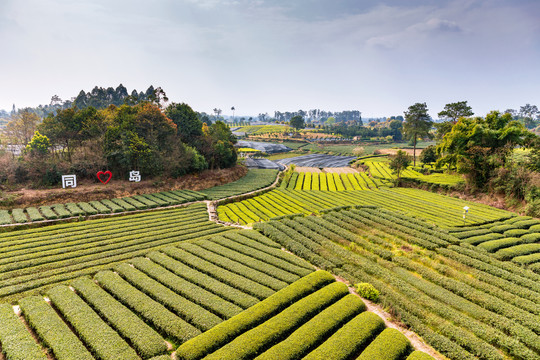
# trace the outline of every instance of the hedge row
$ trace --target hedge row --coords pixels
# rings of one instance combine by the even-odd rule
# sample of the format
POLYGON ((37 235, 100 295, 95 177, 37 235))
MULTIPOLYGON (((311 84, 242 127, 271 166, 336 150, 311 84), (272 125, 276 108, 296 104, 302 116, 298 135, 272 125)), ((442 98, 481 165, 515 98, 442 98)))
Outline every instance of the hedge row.
POLYGON ((13 307, 9 304, 0 304, 0 346, 2 347, 2 351, 8 360, 26 360, 30 359, 35 360, 47 360, 47 357, 40 347, 32 337, 15 313, 13 307))
MULTIPOLYGON (((222 236, 216 236, 211 239, 211 241, 221 246, 221 248, 227 248, 233 250, 237 254, 242 254, 266 263, 287 272, 283 275, 289 280, 281 279, 288 282, 296 281, 300 275, 300 277, 308 274, 313 270, 309 270, 304 267, 300 267, 282 259, 274 256, 267 252, 262 251, 255 248, 244 245, 240 242, 234 241, 222 236)), ((275 250, 272 247, 269 251, 275 250)))
MULTIPOLYGON (((214 263, 224 265, 229 264, 236 265, 235 262, 239 263, 269 276, 278 280, 276 281, 268 282, 268 286, 277 290, 278 290, 284 287, 279 281, 289 284, 299 279, 299 276, 266 262, 256 259, 255 258, 233 250, 227 247, 220 245, 217 241, 225 241, 227 240, 219 236, 215 236, 211 241, 206 240, 198 241, 196 245, 208 250, 208 254, 216 254, 205 258, 208 260, 212 258, 214 263), (231 259, 231 261, 221 262, 216 261, 221 259, 219 255, 226 258, 231 259), (273 285, 277 286, 275 289, 273 285)), ((245 276, 247 274, 245 273, 236 272, 245 276)), ((272 262, 273 260, 270 256, 268 261, 272 262)), ((231 266, 227 268, 232 270, 231 266)))
MULTIPOLYGON (((522 244, 502 249, 496 252, 495 255, 498 258, 502 260, 509 260, 514 258, 522 256, 537 253, 540 257, 540 243, 535 243, 533 244, 522 244)), ((517 263, 526 264, 526 262, 523 262, 523 257, 515 261, 517 263)))
POLYGON ((384 321, 377 315, 371 312, 363 312, 351 320, 338 330, 321 345, 304 357, 304 360, 318 360, 322 359, 329 360, 337 360, 350 359, 361 352, 385 327, 384 321))
POLYGON ((231 359, 248 359, 260 354, 262 350, 279 342, 291 334, 292 331, 307 321, 327 307, 336 302, 349 293, 347 286, 342 283, 335 282, 299 300, 273 317, 253 329, 243 333, 205 358, 208 360, 218 359, 222 360, 231 359))
POLYGON ((243 311, 242 308, 199 286, 176 275, 170 271, 146 258, 139 258, 130 259, 129 263, 149 276, 163 284, 172 290, 193 302, 199 305, 223 319, 227 319, 243 311))
POLYGON ((40 296, 31 296, 21 300, 18 304, 28 324, 35 332, 46 347, 50 349, 56 360, 92 360, 94 358, 75 334, 69 328, 65 322, 61 319, 53 308, 40 296))
POLYGON ((302 278, 290 285, 250 308, 180 346, 176 351, 176 359, 193 360, 200 359, 215 351, 247 331, 254 328, 284 310, 292 304, 296 303, 301 299, 335 281, 334 277, 326 271, 316 271, 302 278))
POLYGON ((355 295, 349 294, 342 298, 332 305, 322 311, 297 329, 284 340, 275 345, 257 357, 255 358, 261 360, 266 359, 270 360, 277 359, 296 359, 301 358, 319 345, 331 334, 341 327, 351 319, 366 309, 365 305, 361 299, 355 295))
POLYGON ((94 278, 98 281, 100 285, 117 299, 151 324, 162 333, 179 341, 183 342, 199 334, 199 330, 170 311, 162 305, 143 293, 139 291, 116 274, 111 271, 103 271, 96 274, 94 278))
MULTIPOLYGON (((147 254, 148 258, 170 271, 176 275, 213 293, 232 303, 237 305, 245 309, 259 302, 258 298, 248 294, 203 272, 196 269, 192 268, 190 264, 186 264, 160 252, 153 251, 147 254)), ((166 251, 168 249, 162 249, 162 251, 166 251)))
POLYGON ((219 186, 218 186, 200 191, 209 196, 209 198, 214 200, 251 192, 271 185, 275 181, 278 171, 273 169, 250 169, 244 177, 234 182, 219 186))
POLYGON ((389 360, 397 360, 401 359, 407 355, 412 351, 412 347, 409 341, 402 333, 395 329, 391 328, 387 328, 380 333, 375 339, 375 340, 368 345, 358 358, 358 360, 378 360, 382 359, 389 360))
POLYGON ((222 321, 221 318, 200 306, 180 295, 126 263, 115 266, 114 270, 133 286, 173 312, 189 323, 193 325, 202 331, 205 331, 218 324, 222 321))
POLYGON ((160 206, 165 206, 176 205, 188 202, 196 201, 205 199, 207 195, 189 190, 178 190, 176 191, 167 191, 153 194, 137 195, 130 197, 107 199, 96 201, 61 204, 56 204, 49 206, 42 206, 38 208, 32 207, 24 209, 12 209, 11 213, 7 210, 0 210, 0 225, 5 225, 15 223, 23 223, 47 220, 52 220, 91 215, 117 213, 127 211, 143 210, 160 206))
POLYGON ((123 359, 140 359, 135 351, 110 327, 81 299, 72 291, 66 286, 60 285, 48 291, 47 295, 51 300, 57 310, 62 314, 63 318, 67 321, 78 336, 85 344, 88 349, 97 357, 104 360, 123 359))
MULTIPOLYGON (((278 222, 270 222, 268 223, 259 223, 254 225, 254 229, 260 230, 264 235, 278 242, 290 251, 308 261, 318 267, 324 269, 330 269, 334 268, 334 264, 329 261, 309 248, 307 247, 311 241, 305 242, 300 242, 296 240, 304 238, 303 236, 299 237, 290 236, 280 229, 279 229, 274 226, 278 222)), ((320 245, 318 245, 317 250, 320 249, 320 245)))
POLYGON ((144 359, 161 354, 167 351, 167 346, 163 338, 136 315, 127 308, 117 301, 108 293, 99 286, 93 281, 88 278, 79 278, 71 283, 79 295, 104 319, 124 338, 129 340, 128 341, 144 359))
POLYGON ((214 264, 180 248, 167 247, 162 250, 165 254, 190 266, 191 267, 209 275, 222 282, 251 295, 261 300, 266 298, 274 293, 275 291, 268 287, 236 273, 214 264))

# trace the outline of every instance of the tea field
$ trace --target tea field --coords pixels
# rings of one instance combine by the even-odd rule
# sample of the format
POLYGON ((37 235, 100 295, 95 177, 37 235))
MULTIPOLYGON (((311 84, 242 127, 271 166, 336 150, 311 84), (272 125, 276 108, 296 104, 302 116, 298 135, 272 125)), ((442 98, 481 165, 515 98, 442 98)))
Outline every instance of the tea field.
MULTIPOLYGON (((281 216, 295 214, 316 214, 326 209, 342 206, 359 205, 376 205, 380 207, 405 213, 444 227, 449 227, 489 222, 515 216, 513 213, 488 206, 415 189, 399 188, 383 188, 379 190, 304 191, 295 189, 291 190, 280 188, 252 198, 219 206, 217 210, 220 221, 247 224, 269 220, 281 216), (463 220, 463 206, 470 206, 468 216, 463 220)), ((349 174, 341 174, 342 177, 349 174)), ((333 180, 337 179, 332 175, 333 180)))
POLYGON ((540 221, 484 205, 411 188, 392 188, 385 179, 358 173, 286 173, 279 187, 251 197, 224 199, 268 186, 276 180, 276 171, 251 171, 237 182, 196 193, 199 199, 218 199, 217 213, 221 222, 238 223, 253 229, 239 229, 210 221, 206 202, 170 208, 35 227, 20 227, 0 234, 0 359, 186 359, 360 359, 421 360, 432 359, 424 350, 441 359, 540 359, 540 221), (434 350, 408 338, 400 331, 386 325, 388 318, 419 335, 434 350), (352 291, 353 287, 390 313, 383 318, 368 309, 366 302, 352 291), (355 284, 371 284, 372 292, 364 292, 355 284), (463 206, 470 207, 464 218, 463 206))

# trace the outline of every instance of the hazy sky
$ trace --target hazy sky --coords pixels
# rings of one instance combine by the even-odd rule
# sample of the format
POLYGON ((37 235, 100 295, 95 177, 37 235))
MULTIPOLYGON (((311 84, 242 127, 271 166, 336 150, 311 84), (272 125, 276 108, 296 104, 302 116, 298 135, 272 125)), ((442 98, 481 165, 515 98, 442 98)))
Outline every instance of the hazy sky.
POLYGON ((482 115, 493 109, 518 108, 526 103, 540 104, 540 0, 392 0, 386 1, 338 0, 0 0, 0 108, 10 110, 13 103, 20 107, 49 103, 51 96, 57 94, 64 100, 77 95, 80 90, 90 91, 94 86, 115 87, 121 83, 129 89, 145 90, 150 84, 162 87, 172 101, 189 103, 196 111, 211 112, 214 107, 223 109, 223 115, 229 115, 231 106, 236 106, 236 115, 318 108, 328 110, 361 110, 364 117, 398 115, 415 102, 426 102, 433 117, 448 103, 467 99, 477 115, 482 115))

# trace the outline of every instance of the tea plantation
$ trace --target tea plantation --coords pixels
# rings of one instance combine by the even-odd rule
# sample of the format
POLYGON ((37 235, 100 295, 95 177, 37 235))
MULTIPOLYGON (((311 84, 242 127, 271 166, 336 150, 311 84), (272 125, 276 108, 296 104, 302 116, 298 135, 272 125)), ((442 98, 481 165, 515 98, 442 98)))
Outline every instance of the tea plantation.
MULTIPOLYGON (((386 181, 362 174, 314 173, 292 173, 278 187, 256 195, 216 201, 220 222, 211 222, 206 202, 155 210, 38 227, 14 228, 0 235, 0 359, 186 359, 388 359, 403 360, 442 359, 540 359, 540 276, 539 221, 483 205, 415 189, 389 187, 386 181), (390 314, 383 318, 367 309, 373 304, 356 295, 352 288, 357 284, 370 284, 371 295, 357 288, 361 296, 379 295, 374 301, 390 314), (427 347, 387 324, 388 319, 419 335, 427 347), (464 218, 463 206, 470 208, 464 218)), ((249 172, 251 177, 197 194, 198 199, 221 199, 263 188, 274 182, 276 171, 249 172)), ((11 220, 20 212, 15 210, 8 213, 11 220)))

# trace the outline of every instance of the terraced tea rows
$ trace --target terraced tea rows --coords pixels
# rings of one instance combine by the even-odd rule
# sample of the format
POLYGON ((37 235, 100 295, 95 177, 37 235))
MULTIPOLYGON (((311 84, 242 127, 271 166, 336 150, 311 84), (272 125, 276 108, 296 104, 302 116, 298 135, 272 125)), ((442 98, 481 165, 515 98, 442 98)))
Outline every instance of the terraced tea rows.
POLYGON ((515 217, 507 220, 476 226, 471 226, 453 229, 450 229, 451 233, 456 237, 469 244, 475 245, 489 252, 493 253, 496 258, 503 260, 510 260, 517 264, 527 266, 534 271, 540 273, 540 220, 529 218, 531 217, 515 217))
POLYGON ((406 337, 395 329, 386 329, 383 320, 373 313, 365 312, 367 306, 357 297, 349 293, 347 286, 342 283, 337 283, 328 272, 319 271, 305 277, 242 313, 224 322, 183 344, 177 349, 176 358, 181 360, 218 359, 222 360, 251 359, 348 359, 355 358, 359 355, 358 359, 413 359, 421 353, 427 359, 433 359, 424 353, 416 352, 410 357, 406 357, 413 349, 406 337))
POLYGON ((361 172, 357 173, 340 174, 338 173, 294 172, 289 179, 283 180, 280 186, 281 189, 296 190, 311 190, 334 191, 357 190, 362 190, 377 189, 385 184, 378 179, 372 178, 361 172))
MULTIPOLYGON (((402 172, 401 176, 404 178, 408 178, 418 180, 418 181, 430 184, 435 184, 453 186, 465 183, 462 177, 458 175, 448 174, 434 173, 427 175, 421 173, 413 170, 409 167, 402 172)), ((391 180, 395 180, 396 176, 392 171, 386 161, 363 161, 364 165, 368 166, 371 176, 380 179, 391 180)))
POLYGON ((269 169, 250 169, 245 177, 233 182, 201 191, 203 193, 207 195, 209 199, 215 200, 246 193, 270 186, 276 179, 278 172, 277 170, 269 169))
POLYGON ((381 303, 395 312, 396 316, 442 354, 452 359, 536 359, 540 357, 540 275, 494 257, 469 245, 461 243, 459 239, 423 221, 385 210, 367 207, 330 211, 321 217, 309 216, 255 224, 256 228, 275 241, 319 267, 331 271, 353 283, 368 282, 381 292, 381 303))
POLYGON ((400 211, 438 225, 447 227, 496 221, 502 218, 508 218, 515 215, 510 212, 493 208, 483 204, 473 203, 420 190, 400 188, 393 189, 383 189, 375 191, 306 191, 282 189, 273 190, 265 194, 241 201, 219 206, 217 210, 219 219, 226 222, 233 222, 243 224, 248 224, 261 221, 266 221, 276 217, 294 214, 305 214, 318 213, 322 210, 340 206, 361 205, 375 205, 391 210, 400 211), (470 210, 465 220, 462 216, 464 206, 469 206, 470 210))
POLYGON ((90 274, 105 268, 111 268, 114 264, 132 257, 142 255, 153 249, 195 238, 212 235, 230 230, 209 221, 205 204, 196 204, 187 207, 81 222, 49 226, 49 227, 24 230, 0 234, 0 299, 17 298, 26 293, 35 293, 44 287, 83 275, 90 274))
POLYGON ((107 199, 99 201, 59 204, 49 206, 33 207, 22 209, 13 209, 11 212, 7 210, 0 210, 0 225, 34 222, 46 220, 52 220, 91 215, 117 213, 129 211, 142 210, 160 207, 182 204, 202 200, 206 198, 205 194, 189 190, 176 190, 149 194, 137 195, 130 197, 107 199))
MULTIPOLYGON (((301 283, 285 293, 300 297, 302 293, 295 290, 329 281, 334 278, 327 273, 320 281, 302 280, 315 270, 307 262, 280 250, 277 244, 254 231, 227 232, 208 240, 202 239, 163 248, 115 265, 113 269, 97 272, 93 281, 86 276, 70 281, 71 288, 65 285, 59 285, 45 291, 50 303, 39 296, 29 296, 18 301, 22 315, 36 334, 44 348, 48 348, 55 359, 146 359, 166 353, 169 348, 166 342, 180 344, 239 314, 294 282, 301 283)), ((8 359, 46 359, 41 347, 32 337, 9 304, 1 304, 0 309, 0 345, 8 359)))

